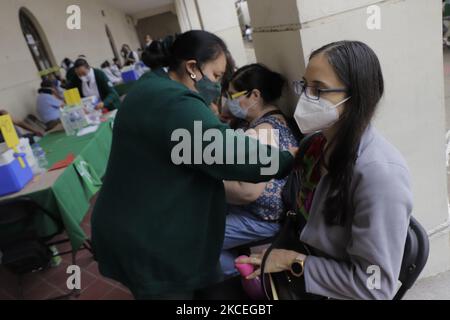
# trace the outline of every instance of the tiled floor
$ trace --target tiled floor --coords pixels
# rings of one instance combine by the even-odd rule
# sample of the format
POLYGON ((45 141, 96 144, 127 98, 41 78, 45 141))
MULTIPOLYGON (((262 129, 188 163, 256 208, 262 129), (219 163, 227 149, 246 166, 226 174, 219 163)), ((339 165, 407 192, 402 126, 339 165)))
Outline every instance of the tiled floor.
MULTIPOLYGON (((127 289, 113 280, 107 279, 100 275, 98 269, 97 264, 93 259, 89 251, 83 250, 78 253, 77 258, 77 264, 81 269, 81 294, 77 297, 71 297, 71 299, 88 300, 130 300, 134 298, 127 289)), ((30 300, 43 300, 56 298, 69 292, 66 284, 69 274, 66 273, 67 268, 71 263, 71 254, 62 257, 63 260, 60 266, 43 271, 24 276, 22 285, 23 291, 23 299, 30 300)), ((20 294, 17 277, 11 274, 6 270, 0 267, 0 300, 20 299, 20 294)), ((91 232, 90 223, 90 214, 88 214, 82 224, 83 229, 90 236, 91 232)), ((71 245, 63 244, 57 248, 61 252, 67 251, 71 245)))

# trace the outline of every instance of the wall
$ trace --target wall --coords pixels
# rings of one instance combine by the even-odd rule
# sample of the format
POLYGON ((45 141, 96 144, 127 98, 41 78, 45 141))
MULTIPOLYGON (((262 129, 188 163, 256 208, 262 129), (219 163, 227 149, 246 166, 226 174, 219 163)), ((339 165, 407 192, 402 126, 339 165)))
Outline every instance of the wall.
POLYGON ((81 0, 77 1, 81 8, 82 30, 67 30, 66 25, 67 16, 66 8, 75 2, 68 0, 1 0, 0 5, 0 40, 2 44, 2 52, 0 59, 0 108, 8 109, 16 118, 21 118, 34 111, 35 105, 36 91, 39 86, 40 80, 37 70, 23 36, 18 17, 19 10, 22 6, 31 11, 44 31, 58 66, 65 56, 74 59, 80 54, 85 54, 92 65, 97 66, 106 59, 112 59, 113 55, 105 29, 105 23, 109 26, 119 50, 122 43, 128 43, 134 48, 140 47, 132 20, 127 18, 122 12, 108 6, 101 0, 81 0), (104 10, 106 16, 102 17, 101 10, 104 10))
POLYGON ((204 29, 217 35, 225 41, 238 66, 243 66, 247 64, 247 57, 245 51, 236 9, 234 4, 234 0, 197 0, 199 12, 204 29))
POLYGON ((142 45, 144 45, 145 35, 150 34, 153 39, 163 38, 168 35, 173 35, 176 33, 180 33, 181 31, 177 16, 171 12, 164 12, 166 13, 159 14, 139 20, 136 28, 140 40, 142 45))
POLYGON ((194 0, 175 0, 175 9, 180 25, 181 31, 184 32, 191 30, 198 30, 202 29, 202 27, 197 9, 197 6, 194 0))
POLYGON ((165 5, 158 7, 151 8, 146 10, 142 10, 132 15, 135 20, 135 21, 160 14, 167 13, 165 12, 170 12, 175 13, 175 4, 173 3, 171 4, 165 5))
POLYGON ((242 66, 248 63, 240 28, 236 10, 234 0, 175 0, 175 7, 180 23, 181 29, 183 32, 194 29, 202 29, 214 33, 223 39, 227 45, 238 66, 242 66))

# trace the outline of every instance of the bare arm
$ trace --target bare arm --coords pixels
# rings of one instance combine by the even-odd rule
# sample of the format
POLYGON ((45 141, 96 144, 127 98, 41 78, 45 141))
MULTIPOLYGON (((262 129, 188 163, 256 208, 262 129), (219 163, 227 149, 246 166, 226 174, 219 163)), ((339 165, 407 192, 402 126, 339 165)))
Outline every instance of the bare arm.
MULTIPOLYGON (((251 203, 257 200, 261 195, 269 182, 265 182, 256 184, 244 182, 234 181, 224 181, 227 203, 235 205, 243 205, 251 203)), ((257 139, 263 144, 269 144, 278 148, 278 144, 275 138, 272 126, 269 124, 264 123, 254 128, 256 129, 251 129, 246 132, 246 135, 253 137, 257 139)))

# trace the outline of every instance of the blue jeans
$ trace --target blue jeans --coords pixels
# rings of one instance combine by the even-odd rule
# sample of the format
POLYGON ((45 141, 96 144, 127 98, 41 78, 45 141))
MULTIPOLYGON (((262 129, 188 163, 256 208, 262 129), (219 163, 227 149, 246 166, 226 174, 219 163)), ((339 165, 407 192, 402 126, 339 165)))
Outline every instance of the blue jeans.
POLYGON ((226 218, 226 225, 223 249, 220 257, 220 261, 224 275, 228 277, 234 276, 238 274, 234 262, 238 254, 231 249, 243 245, 266 239, 274 236, 279 231, 279 224, 276 222, 270 222, 264 221, 253 215, 233 206, 226 218))

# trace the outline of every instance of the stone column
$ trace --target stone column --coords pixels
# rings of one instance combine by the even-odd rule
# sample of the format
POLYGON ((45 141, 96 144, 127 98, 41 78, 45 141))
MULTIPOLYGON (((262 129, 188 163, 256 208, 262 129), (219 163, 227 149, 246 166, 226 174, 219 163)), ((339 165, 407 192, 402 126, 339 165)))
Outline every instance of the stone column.
POLYGON ((180 25, 183 32, 193 29, 202 29, 213 33, 224 39, 239 67, 247 64, 247 58, 244 46, 236 10, 233 0, 176 0, 176 9, 180 21, 180 25))

